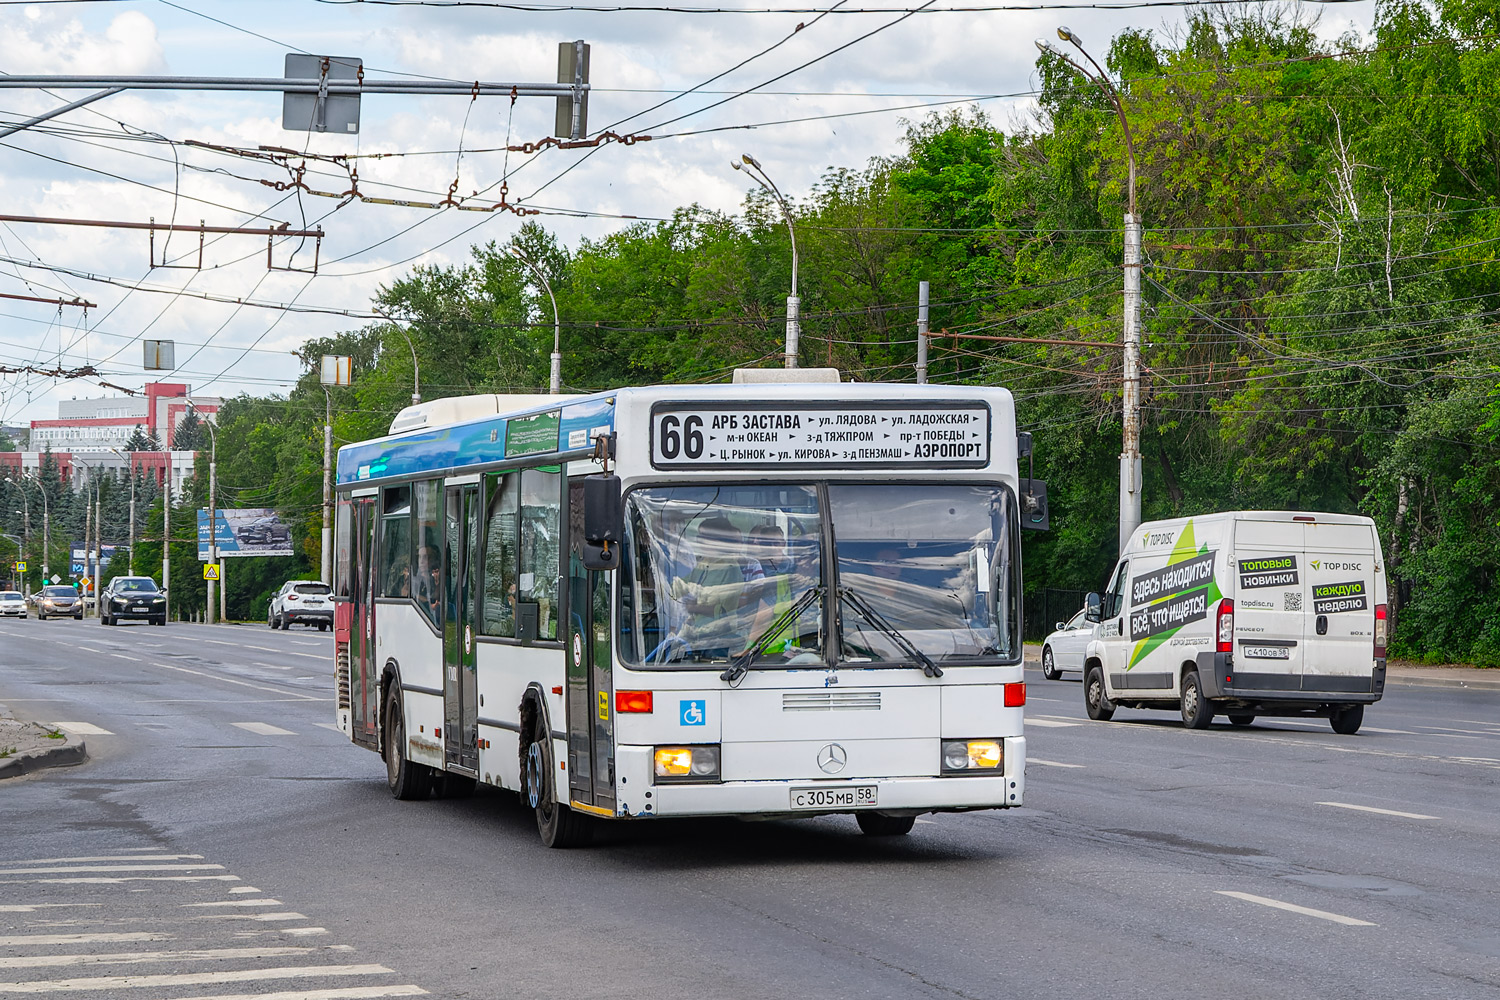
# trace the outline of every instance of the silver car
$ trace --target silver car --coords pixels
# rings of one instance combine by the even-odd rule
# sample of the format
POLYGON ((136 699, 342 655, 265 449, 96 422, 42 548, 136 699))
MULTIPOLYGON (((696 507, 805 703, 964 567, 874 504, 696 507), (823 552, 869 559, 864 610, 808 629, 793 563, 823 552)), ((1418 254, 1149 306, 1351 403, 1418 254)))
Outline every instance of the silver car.
POLYGON ((78 593, 73 587, 64 585, 45 586, 35 598, 39 621, 51 617, 72 617, 77 620, 81 620, 84 613, 84 604, 78 593))
POLYGON ((1056 630, 1047 636, 1044 642, 1042 654, 1042 671, 1045 678, 1051 680, 1060 679, 1064 670, 1083 672, 1087 645, 1094 636, 1096 625, 1085 620, 1085 610, 1081 610, 1065 623, 1056 623, 1056 630))
POLYGON ((24 618, 28 617, 27 605, 24 597, 19 591, 0 591, 0 616, 7 617, 17 617, 24 618))

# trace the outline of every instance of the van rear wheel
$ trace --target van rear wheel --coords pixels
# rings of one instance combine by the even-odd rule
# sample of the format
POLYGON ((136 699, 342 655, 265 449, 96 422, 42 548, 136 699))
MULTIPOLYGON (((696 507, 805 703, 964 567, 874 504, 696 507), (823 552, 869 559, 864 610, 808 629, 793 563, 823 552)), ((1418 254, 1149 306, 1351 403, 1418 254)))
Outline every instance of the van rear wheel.
POLYGON ((1330 718, 1330 723, 1334 731, 1341 735, 1355 735, 1362 724, 1364 705, 1351 705, 1334 712, 1330 718))
POLYGON ((1202 694, 1199 676, 1195 669, 1183 675, 1181 690, 1181 714, 1185 727, 1199 730, 1208 728, 1212 722, 1215 713, 1207 699, 1202 694))
POLYGON ((1114 716, 1114 704, 1108 700, 1104 685, 1102 670, 1097 666, 1092 666, 1086 672, 1084 687, 1085 691, 1086 713, 1091 720, 1100 721, 1108 721, 1114 716))

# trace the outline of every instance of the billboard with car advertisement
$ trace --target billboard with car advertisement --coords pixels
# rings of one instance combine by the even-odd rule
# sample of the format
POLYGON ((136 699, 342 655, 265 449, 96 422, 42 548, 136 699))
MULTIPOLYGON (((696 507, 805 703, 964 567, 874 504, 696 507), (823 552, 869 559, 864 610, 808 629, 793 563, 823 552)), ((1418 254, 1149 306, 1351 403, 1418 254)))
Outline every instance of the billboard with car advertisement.
MULTIPOLYGON (((289 556, 294 554, 291 526, 283 522, 275 510, 267 508, 233 508, 215 510, 215 542, 220 558, 259 556, 289 556)), ((200 508, 198 512, 198 559, 205 561, 209 558, 209 537, 207 508, 200 508)))

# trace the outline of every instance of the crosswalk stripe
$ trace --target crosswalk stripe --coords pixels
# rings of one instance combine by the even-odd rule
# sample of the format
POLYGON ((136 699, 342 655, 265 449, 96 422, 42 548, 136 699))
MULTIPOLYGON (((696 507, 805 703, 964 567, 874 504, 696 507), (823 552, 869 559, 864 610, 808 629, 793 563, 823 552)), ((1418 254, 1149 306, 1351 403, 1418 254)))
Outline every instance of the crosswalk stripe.
POLYGON ((38 910, 62 907, 95 907, 102 906, 102 903, 82 902, 78 903, 48 903, 26 904, 8 904, 0 905, 0 913, 32 913, 38 910))
POLYGON ((1 879, 0 884, 116 884, 135 881, 191 882, 198 881, 238 881, 240 876, 224 874, 214 875, 170 876, 119 876, 115 877, 97 876, 87 876, 75 878, 1 879))
POLYGON ((0 968, 31 968, 99 964, 135 964, 166 961, 196 961, 285 957, 305 955, 316 949, 306 947, 282 946, 278 947, 203 949, 168 951, 0 957, 0 968))
POLYGON ((223 870, 223 865, 205 863, 199 864, 91 865, 0 869, 0 875, 31 874, 60 874, 76 872, 83 872, 170 871, 187 871, 208 869, 223 870))
POLYGON ((191 919, 198 920, 248 920, 262 922, 276 922, 308 919, 304 914, 293 912, 278 912, 276 913, 219 913, 196 916, 191 919))
POLYGON ((428 995, 426 990, 414 985, 383 986, 338 988, 304 991, 189 997, 181 1000, 373 1000, 380 998, 428 995))
POLYGON ((293 936, 317 936, 329 933, 326 928, 320 927, 301 927, 297 928, 283 928, 284 933, 293 936))
POLYGON ((23 935, 0 936, 0 946, 13 947, 23 946, 62 945, 113 942, 132 942, 170 940, 173 935, 150 932, 109 932, 101 933, 23 935))
POLYGON ((21 982, 0 982, 0 994, 35 994, 56 992, 198 985, 218 983, 269 981, 285 979, 391 974, 392 970, 377 964, 352 965, 300 966, 250 970, 230 970, 200 973, 94 977, 60 980, 21 982))
POLYGON ((115 735, 112 732, 87 722, 66 721, 64 722, 53 722, 52 725, 74 735, 115 735))
POLYGON ((243 906, 253 907, 258 906, 280 906, 284 905, 278 900, 266 898, 257 898, 255 899, 241 899, 206 902, 185 903, 180 905, 189 908, 243 906))
POLYGON ((25 865, 48 864, 152 861, 195 860, 201 860, 204 856, 195 854, 147 854, 144 850, 126 855, 74 857, 23 860, 11 862, 0 862, 0 864, 18 864, 25 865))
POLYGON ((289 735, 297 735, 291 731, 263 722, 233 722, 232 726, 260 735, 270 736, 289 735))

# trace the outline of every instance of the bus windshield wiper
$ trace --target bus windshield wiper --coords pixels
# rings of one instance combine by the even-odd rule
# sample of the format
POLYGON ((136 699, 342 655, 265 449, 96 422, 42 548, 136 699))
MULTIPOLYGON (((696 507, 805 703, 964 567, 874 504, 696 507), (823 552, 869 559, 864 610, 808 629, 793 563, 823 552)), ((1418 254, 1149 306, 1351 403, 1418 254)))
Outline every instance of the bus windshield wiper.
POLYGON ((866 599, 849 587, 839 587, 839 597, 884 634, 914 661, 921 663, 925 675, 929 677, 943 677, 943 671, 929 656, 922 651, 871 606, 866 599))
POLYGON ((770 643, 822 595, 824 588, 820 583, 806 591, 780 615, 741 653, 734 658, 727 669, 721 673, 720 679, 731 684, 737 683, 747 671, 750 665, 770 643))

